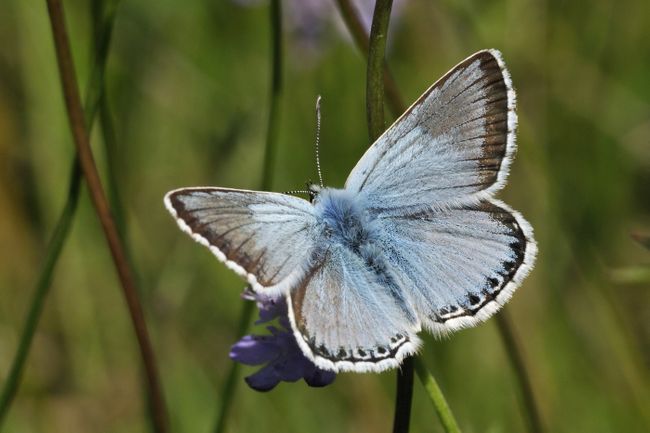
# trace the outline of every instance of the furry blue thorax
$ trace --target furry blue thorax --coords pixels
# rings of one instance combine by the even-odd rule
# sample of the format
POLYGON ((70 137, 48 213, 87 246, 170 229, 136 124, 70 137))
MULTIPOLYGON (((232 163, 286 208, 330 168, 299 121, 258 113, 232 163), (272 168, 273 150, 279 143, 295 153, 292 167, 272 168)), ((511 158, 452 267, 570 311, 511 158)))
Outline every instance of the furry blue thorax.
POLYGON ((377 240, 378 235, 376 225, 365 207, 363 198, 359 195, 346 190, 325 188, 317 196, 314 203, 318 219, 323 224, 325 233, 331 242, 338 243, 349 248, 357 253, 366 248, 377 240))

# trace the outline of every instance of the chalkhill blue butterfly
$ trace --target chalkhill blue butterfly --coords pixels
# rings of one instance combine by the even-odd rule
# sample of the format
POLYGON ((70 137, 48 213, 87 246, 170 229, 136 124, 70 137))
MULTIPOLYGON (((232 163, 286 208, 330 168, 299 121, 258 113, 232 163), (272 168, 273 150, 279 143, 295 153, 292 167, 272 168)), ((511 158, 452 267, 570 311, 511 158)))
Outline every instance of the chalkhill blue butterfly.
POLYGON ((537 249, 530 224, 517 212, 493 197, 505 184, 516 147, 515 92, 499 51, 486 49, 468 57, 436 82, 369 148, 351 172, 343 189, 312 188, 312 201, 286 194, 212 187, 184 188, 168 192, 164 202, 182 229, 211 250, 217 258, 246 279, 255 292, 286 297, 291 325, 301 350, 320 368, 336 371, 381 371, 398 366, 405 357, 416 352, 421 342, 417 335, 423 328, 437 335, 476 325, 493 315, 512 295, 534 264, 537 249))

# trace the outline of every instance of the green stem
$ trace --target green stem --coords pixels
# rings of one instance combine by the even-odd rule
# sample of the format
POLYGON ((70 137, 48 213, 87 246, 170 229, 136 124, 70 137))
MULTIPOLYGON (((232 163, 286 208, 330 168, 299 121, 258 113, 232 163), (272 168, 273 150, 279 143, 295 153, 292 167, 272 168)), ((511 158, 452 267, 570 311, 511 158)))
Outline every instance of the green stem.
POLYGON ((409 429, 412 403, 414 375, 414 359, 412 356, 405 359, 397 372, 397 383, 395 407, 395 413, 393 425, 393 433, 408 433, 409 429))
MULTIPOLYGON (((237 380, 241 366, 238 362, 231 362, 229 370, 226 379, 221 389, 221 394, 222 399, 215 428, 212 430, 216 433, 220 433, 225 431, 227 417, 233 401, 237 383, 237 380)), ((240 337, 245 334, 249 326, 254 309, 255 303, 247 300, 243 305, 239 323, 237 335, 240 337)))
POLYGON ((416 357, 414 361, 415 366, 415 370, 428 395, 431 400, 444 428, 446 433, 460 433, 460 429, 456 420, 445 398, 443 393, 433 375, 428 370, 422 361, 420 357, 416 357))
MULTIPOLYGON (((57 223, 45 253, 45 258, 34 289, 34 293, 20 338, 18 347, 8 375, 0 395, 0 428, 16 395, 33 340, 34 335, 40 319, 51 284, 55 269, 71 228, 78 202, 81 179, 81 171, 78 158, 73 160, 66 202, 57 223)), ((95 34, 95 58, 87 88, 84 113, 86 128, 90 131, 97 113, 110 42, 112 28, 114 20, 114 13, 110 13, 105 16, 102 27, 95 34)), ((112 11, 114 11, 118 1, 114 1, 112 11)))
MULTIPOLYGON (((261 185, 261 190, 270 190, 272 186, 277 148, 277 139, 279 122, 281 97, 283 84, 282 73, 282 22, 281 17, 282 13, 280 0, 271 0, 270 6, 271 52, 271 83, 268 119, 261 185)), ((222 399, 214 429, 214 433, 221 433, 225 430, 230 408, 234 400, 240 368, 239 363, 232 362, 221 390, 222 399)), ((248 329, 254 310, 254 302, 244 302, 238 328, 238 337, 243 336, 248 329)))
POLYGON ((523 402, 529 426, 531 432, 536 433, 541 433, 544 431, 542 424, 541 417, 534 397, 533 388, 525 367, 525 364, 521 350, 514 334, 506 311, 501 311, 496 317, 497 324, 502 338, 505 349, 515 373, 520 388, 520 392, 523 402))
POLYGON ((389 19, 392 6, 392 0, 376 0, 372 23, 368 48, 367 80, 366 93, 366 110, 370 141, 373 142, 385 131, 384 114, 384 92, 383 69, 385 58, 385 52, 389 19))

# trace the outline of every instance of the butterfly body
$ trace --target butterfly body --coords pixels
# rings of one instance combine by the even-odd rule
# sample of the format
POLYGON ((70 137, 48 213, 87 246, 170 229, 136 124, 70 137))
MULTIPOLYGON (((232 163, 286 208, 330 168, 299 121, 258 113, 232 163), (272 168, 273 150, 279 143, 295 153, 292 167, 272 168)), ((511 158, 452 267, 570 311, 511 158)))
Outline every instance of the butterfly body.
POLYGON ((314 200, 316 218, 322 226, 322 235, 328 242, 348 248, 358 254, 376 244, 379 240, 378 228, 374 218, 370 214, 363 199, 357 195, 341 189, 325 188, 314 200))
POLYGON ((181 228, 212 251, 216 257, 247 280, 255 291, 286 298, 291 324, 301 350, 321 368, 338 371, 381 371, 399 366, 402 359, 418 350, 421 328, 439 335, 478 324, 493 315, 511 296, 533 266, 537 249, 530 224, 517 212, 493 196, 504 185, 515 150, 515 93, 499 51, 483 50, 467 58, 430 87, 368 150, 351 172, 343 189, 311 188, 312 202, 284 194, 210 187, 186 188, 169 192, 164 201, 181 228))

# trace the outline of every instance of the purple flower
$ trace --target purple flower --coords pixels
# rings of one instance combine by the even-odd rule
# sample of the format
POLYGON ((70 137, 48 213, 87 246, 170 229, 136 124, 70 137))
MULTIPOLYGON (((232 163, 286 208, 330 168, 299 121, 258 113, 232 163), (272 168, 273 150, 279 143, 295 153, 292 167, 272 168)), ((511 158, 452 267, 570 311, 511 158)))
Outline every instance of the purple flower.
POLYGON ((251 388, 260 391, 269 391, 282 381, 293 382, 303 378, 310 387, 323 387, 333 382, 335 378, 335 373, 318 368, 303 354, 296 341, 290 326, 287 314, 287 306, 284 298, 273 298, 247 290, 243 295, 244 299, 256 301, 260 312, 260 318, 255 324, 265 323, 277 318, 279 326, 270 325, 266 327, 270 334, 262 335, 246 335, 231 347, 230 358, 235 361, 247 365, 266 365, 254 374, 244 379, 251 388))

